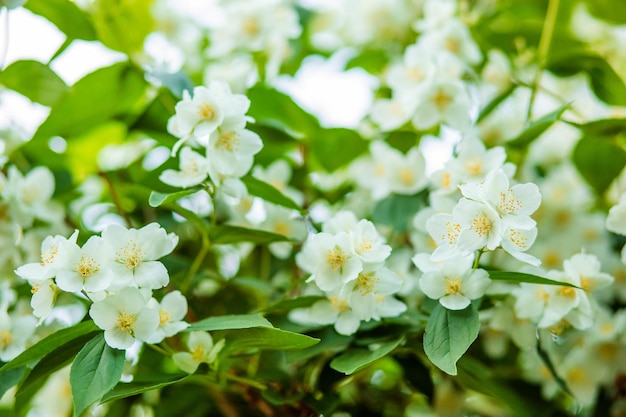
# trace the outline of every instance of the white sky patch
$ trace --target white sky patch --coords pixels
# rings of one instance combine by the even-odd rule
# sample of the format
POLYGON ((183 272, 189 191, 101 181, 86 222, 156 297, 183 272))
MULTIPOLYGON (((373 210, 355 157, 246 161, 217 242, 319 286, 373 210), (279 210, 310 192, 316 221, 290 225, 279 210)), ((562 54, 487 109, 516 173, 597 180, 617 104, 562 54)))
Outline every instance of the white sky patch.
POLYGON ((10 11, 9 18, 9 34, 8 39, 4 39, 5 22, 4 15, 7 12, 2 13, 2 21, 0 25, 2 39, 0 39, 0 43, 3 47, 8 40, 8 47, 6 61, 6 66, 15 61, 28 59, 35 60, 46 63, 64 42, 65 36, 51 23, 44 18, 38 16, 23 8, 18 8, 10 11))
POLYGON ((426 163, 426 172, 428 176, 439 169, 442 169, 447 161, 452 158, 454 148, 461 139, 461 135, 454 130, 442 128, 442 132, 439 138, 431 135, 426 135, 421 138, 420 141, 419 147, 425 157, 426 163))
POLYGON ((316 55, 306 58, 294 77, 282 76, 275 82, 276 87, 293 97, 296 102, 307 111, 318 117, 322 125, 327 126, 356 127, 369 110, 373 100, 373 91, 377 85, 377 79, 361 69, 355 68, 343 72, 346 61, 350 56, 348 51, 340 51, 328 59, 316 55))

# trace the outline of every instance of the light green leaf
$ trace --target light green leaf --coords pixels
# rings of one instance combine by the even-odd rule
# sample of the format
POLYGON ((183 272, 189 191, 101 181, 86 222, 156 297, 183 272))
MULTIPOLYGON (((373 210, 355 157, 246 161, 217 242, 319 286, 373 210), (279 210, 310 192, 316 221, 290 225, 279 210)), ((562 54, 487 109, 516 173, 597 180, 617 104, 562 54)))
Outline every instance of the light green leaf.
POLYGON ((252 350, 281 350, 302 349, 314 345, 320 341, 318 339, 305 335, 275 328, 265 327, 256 327, 251 329, 230 331, 225 337, 226 341, 225 350, 231 352, 238 352, 252 350))
POLYGON ((109 48, 127 53, 138 52, 142 50, 145 38, 154 29, 154 19, 151 10, 152 0, 96 0, 93 9, 92 17, 97 34, 100 41, 109 48))
POLYGON ((478 313, 473 304, 462 310, 448 310, 438 302, 430 316, 424 335, 424 351, 432 363, 445 372, 451 375, 457 375, 457 362, 478 336, 480 325, 478 313))
POLYGON ((52 106, 65 94, 69 91, 69 87, 65 83, 55 72, 46 65, 40 62, 32 60, 15 61, 0 73, 0 83, 6 87, 15 91, 25 96, 35 102, 48 106, 52 106))
POLYGON ((90 405, 98 401, 118 383, 122 374, 125 358, 125 351, 111 348, 106 343, 102 332, 85 345, 74 360, 70 370, 70 382, 74 407, 74 417, 78 417, 90 405))
POLYGON ((221 225, 211 229, 210 234, 210 238, 214 244, 230 244, 244 242, 250 242, 258 244, 265 244, 280 241, 291 241, 291 239, 285 236, 278 234, 255 229, 251 229, 242 227, 227 225, 221 225))
POLYGON ((298 308, 304 308, 309 307, 319 300, 325 299, 325 297, 316 295, 312 295, 310 296, 303 296, 295 298, 290 298, 281 300, 262 309, 261 311, 266 312, 290 311, 290 310, 298 308))
POLYGON ((18 368, 40 359, 51 352, 59 346, 69 342, 80 337, 100 330, 95 325, 92 321, 86 321, 77 324, 69 328, 63 329, 51 334, 38 342, 23 352, 18 356, 0 368, 0 375, 11 369, 18 368))
POLYGON ((137 380, 127 383, 120 382, 110 391, 104 395, 100 401, 102 403, 140 394, 149 391, 162 388, 184 380, 189 377, 189 374, 185 374, 181 375, 164 375, 161 379, 152 381, 141 381, 137 380))
POLYGON ((318 165, 328 172, 333 172, 342 167, 348 164, 356 158, 367 151, 368 147, 368 143, 354 130, 343 128, 330 128, 328 129, 319 129, 310 140, 310 151, 318 165))
POLYGON ((24 366, 19 368, 15 368, 3 373, 0 379, 0 398, 2 398, 7 391, 18 383, 23 377, 26 371, 26 367, 24 366))
POLYGON ((375 361, 383 357, 394 350, 404 339, 400 338, 389 342, 371 346, 370 349, 360 348, 352 348, 332 360, 330 364, 330 367, 340 372, 350 375, 368 366, 375 361))
POLYGON ((117 63, 107 67, 101 68, 85 76, 74 85, 69 93, 60 99, 52 109, 48 117, 36 132, 35 137, 26 147, 36 145, 40 142, 46 142, 52 136, 70 137, 82 134, 92 129, 97 125, 112 118, 129 112, 133 112, 145 93, 147 85, 142 72, 126 63, 117 63))
POLYGON ((556 122, 570 106, 570 103, 554 111, 543 116, 539 119, 530 123, 517 137, 507 142, 507 146, 520 147, 526 147, 536 139, 556 122))
POLYGON ((373 210, 372 217, 375 223, 391 226, 396 231, 401 233, 406 231, 411 221, 417 212, 426 205, 426 203, 422 194, 414 195, 403 195, 393 194, 377 202, 373 210))
POLYGON ((576 288, 580 288, 575 285, 570 283, 552 280, 547 278, 542 277, 526 273, 515 272, 511 271, 488 271, 490 279, 497 281, 513 282, 518 283, 528 283, 548 285, 567 286, 576 288))
POLYGON ((350 59, 346 64, 345 69, 348 70, 352 68, 361 68, 370 73, 371 74, 381 74, 385 68, 389 60, 389 56, 388 51, 380 49, 367 49, 350 59))
POLYGON ((286 196, 280 191, 273 186, 252 176, 246 176, 241 179, 250 194, 259 197, 268 202, 298 211, 303 209, 290 198, 286 196))
POLYGON ((273 127, 290 135, 297 138, 311 137, 319 126, 317 119, 302 109, 287 95, 272 88, 262 85, 258 85, 248 90, 247 95, 251 102, 251 104, 248 115, 254 118, 256 123, 273 127))
POLYGON ((589 137, 591 136, 580 139, 573 150, 572 159, 579 172, 588 183, 596 190, 599 195, 603 194, 626 166, 626 151, 610 138, 606 137, 589 137))
POLYGON ((230 315, 210 317, 194 323, 193 323, 182 332, 199 331, 212 331, 221 330, 244 329, 258 327, 273 327, 271 323, 261 315, 255 314, 245 314, 243 315, 230 315))
POLYGON ((610 23, 620 25, 626 24, 626 4, 625 2, 610 0, 585 0, 585 4, 588 11, 593 15, 610 23))
POLYGON ((25 7, 35 14, 42 16, 54 24, 60 30, 70 38, 90 41, 97 40, 95 30, 88 15, 84 12, 71 0, 28 0, 25 7))
POLYGON ((175 202, 180 199, 184 197, 195 193, 199 191, 199 188, 194 188, 168 194, 152 191, 149 198, 149 202, 150 206, 154 207, 158 207, 162 205, 175 202))

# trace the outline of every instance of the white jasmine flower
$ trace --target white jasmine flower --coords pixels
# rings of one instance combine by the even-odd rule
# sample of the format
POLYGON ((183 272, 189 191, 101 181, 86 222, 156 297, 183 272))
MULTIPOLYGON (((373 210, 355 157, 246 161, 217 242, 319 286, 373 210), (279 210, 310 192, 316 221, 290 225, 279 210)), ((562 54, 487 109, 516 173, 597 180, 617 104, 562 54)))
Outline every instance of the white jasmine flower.
POLYGON ((622 235, 626 235, 626 192, 621 197, 618 203, 612 207, 609 211, 606 221, 606 228, 610 231, 622 235))
POLYGON ((257 153, 262 149, 263 144, 259 136, 255 133, 249 130, 241 128, 222 127, 211 134, 207 148, 207 157, 212 168, 222 175, 227 175, 231 176, 238 172, 245 166, 245 173, 251 168, 251 157, 257 153))
POLYGON ((406 100, 399 96, 392 99, 382 98, 375 100, 371 107, 369 116, 374 123, 379 126, 382 131, 391 131, 399 128, 409 121, 414 112, 416 103, 415 100, 406 100))
POLYGON ((441 261, 462 254, 469 252, 463 251, 458 247, 458 239, 462 227, 460 223, 457 223, 453 215, 446 213, 438 213, 431 216, 425 223, 425 227, 436 246, 432 254, 432 261, 441 261))
POLYGON ((478 47, 465 24, 458 19, 449 19, 439 27, 423 34, 419 39, 418 44, 425 44, 437 49, 443 49, 455 55, 468 64, 475 65, 481 61, 482 55, 478 47))
POLYGON ((198 367, 202 362, 211 365, 215 362, 220 351, 223 347, 225 343, 224 338, 214 344, 212 337, 208 332, 190 332, 187 341, 188 352, 177 352, 171 357, 176 365, 183 371, 191 374, 195 372, 198 367))
POLYGON ((199 184, 207 178, 208 174, 208 162, 206 158, 195 152, 190 147, 183 147, 180 153, 179 171, 168 169, 162 172, 159 178, 163 183, 176 187, 186 188, 199 184))
POLYGON ((109 255, 104 247, 104 240, 98 236, 92 236, 81 248, 74 243, 68 242, 66 249, 67 253, 63 263, 56 275, 56 283, 61 290, 69 292, 78 292, 84 290, 88 292, 94 292, 103 291, 109 288, 113 280, 113 275, 109 265, 110 262, 109 255))
POLYGON ((176 115, 176 130, 183 135, 189 135, 193 133, 197 137, 211 134, 223 122, 224 116, 224 112, 217 98, 208 87, 199 86, 193 89, 193 99, 186 89, 183 93, 183 99, 175 105, 176 115))
POLYGON ((564 261, 563 265, 565 273, 575 282, 579 282, 579 286, 584 290, 588 292, 610 285, 614 280, 612 276, 606 273, 600 271, 601 267, 600 261, 595 255, 583 253, 579 253, 564 261))
POLYGON ((47 279, 42 281, 29 281, 31 285, 31 291, 32 295, 30 303, 34 315, 42 320, 48 317, 52 310, 58 294, 58 288, 52 279, 47 279))
POLYGON ((16 357, 25 350, 28 341, 34 333, 36 325, 36 320, 31 316, 11 316, 5 311, 0 311, 0 361, 7 362, 16 357))
POLYGON ((156 309, 148 307, 148 298, 141 291, 135 288, 126 288, 117 294, 111 295, 100 301, 94 302, 89 310, 89 314, 99 328, 103 329, 106 343, 113 348, 120 349, 129 349, 136 340, 145 341, 151 337, 159 326, 159 313, 156 309))
MULTIPOLYGON (((402 287, 403 281, 393 272, 389 269, 384 267, 375 271, 365 272, 361 272, 356 280, 352 281, 341 290, 343 297, 347 299, 350 307, 360 320, 368 321, 372 319, 380 320, 380 316, 377 308, 378 304, 384 301, 385 297, 398 292, 402 287)), ((400 310, 398 314, 402 313, 405 310, 400 310)))
POLYGON ((158 259, 172 252, 178 241, 178 237, 173 234, 169 234, 156 223, 151 223, 139 229, 128 229, 114 224, 109 226, 101 233, 105 243, 105 249, 113 258, 111 268, 115 277, 112 286, 113 290, 129 286, 136 286, 154 289, 163 288, 169 281, 169 275, 165 267, 158 259))
POLYGON ((356 228, 359 221, 356 216, 352 211, 346 210, 341 210, 333 215, 332 217, 324 221, 322 227, 322 231, 326 233, 332 234, 336 234, 342 232, 349 233, 356 228))
POLYGON ((59 235, 49 236, 44 239, 41 245, 41 262, 37 263, 31 263, 18 267, 14 272, 23 279, 34 281, 41 281, 55 277, 58 271, 65 261, 67 255, 67 251, 66 247, 70 244, 75 244, 78 236, 78 229, 69 238, 59 235))
POLYGON ((379 234, 376 228, 372 222, 363 218, 357 224, 351 233, 354 251, 364 264, 376 265, 377 264, 382 264, 391 252, 391 247, 385 244, 383 237, 379 234))
MULTIPOLYGON (((261 230, 265 230, 291 238, 299 240, 304 240, 307 234, 306 229, 306 225, 302 217, 297 215, 295 211, 287 208, 267 203, 265 206, 266 218, 260 225, 261 230)), ((284 259, 290 255, 293 244, 290 242, 275 242, 268 245, 273 255, 279 258, 284 259)))
POLYGON ((458 145, 456 149, 458 156, 447 162, 446 166, 459 178, 464 182, 479 182, 484 180, 488 173, 499 168, 503 167, 506 159, 506 153, 503 147, 498 146, 487 150, 484 144, 479 139, 468 137, 462 140, 458 145))
POLYGON ((486 271, 481 269, 472 269, 472 265, 473 261, 472 257, 456 257, 448 260, 441 265, 439 269, 427 270, 420 279, 420 288, 428 297, 439 301, 443 307, 453 310, 461 310, 467 307, 472 300, 479 298, 483 296, 487 287, 491 282, 486 271))
POLYGON ((424 99, 417 104, 412 120, 413 126, 419 130, 426 130, 440 123, 444 123, 450 126, 461 130, 467 128, 470 124, 470 118, 469 114, 471 105, 470 98, 465 86, 460 82, 434 79, 429 81, 425 84, 421 93, 424 99))
POLYGON ((148 306, 158 311, 159 319, 159 324, 157 329, 145 341, 152 344, 159 343, 165 338, 173 336, 190 325, 183 320, 187 312, 187 299, 178 291, 173 291, 164 296, 159 304, 153 297, 148 303, 148 306))
POLYGON ((457 243, 460 249, 472 252, 476 250, 483 249, 493 250, 501 244, 504 229, 500 218, 497 213, 491 206, 484 203, 462 198, 454 209, 452 214, 454 219, 461 225, 461 231, 458 236, 457 243))
POLYGON ((289 315, 289 319, 295 322, 307 325, 326 325, 333 324, 337 333, 344 335, 351 335, 357 332, 360 325, 361 321, 357 314, 351 308, 347 299, 341 296, 337 292, 332 292, 326 299, 318 301, 307 309, 296 309, 291 311, 289 315))

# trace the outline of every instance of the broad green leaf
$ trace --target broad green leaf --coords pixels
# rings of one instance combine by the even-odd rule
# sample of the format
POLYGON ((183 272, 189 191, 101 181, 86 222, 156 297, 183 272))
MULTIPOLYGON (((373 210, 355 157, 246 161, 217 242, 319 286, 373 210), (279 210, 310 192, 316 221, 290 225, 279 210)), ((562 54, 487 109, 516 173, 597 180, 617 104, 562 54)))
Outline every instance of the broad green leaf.
POLYGON ((93 9, 92 16, 94 24, 99 40, 109 48, 127 53, 132 53, 141 51, 146 37, 154 28, 154 19, 151 10, 153 0, 96 0, 93 9))
POLYGON ((297 105, 289 96, 270 87, 258 85, 248 90, 247 95, 251 102, 250 108, 248 112, 249 116, 253 117, 258 124, 274 127, 294 137, 298 138, 311 137, 319 125, 316 119, 297 105))
POLYGON ((74 407, 74 417, 78 417, 90 405, 98 401, 118 383, 121 377, 125 360, 125 351, 111 348, 106 343, 102 332, 85 345, 78 354, 73 363, 70 370, 70 382, 74 407))
POLYGON ((478 313, 473 304, 462 310, 448 310, 438 302, 430 317, 424 335, 424 351, 432 363, 445 372, 451 375, 457 375, 457 362, 478 336, 480 325, 478 313))
POLYGON ((91 130, 97 125, 114 117, 130 112, 134 112, 136 107, 144 95, 147 85, 142 72, 126 63, 117 63, 107 67, 101 68, 85 76, 72 87, 69 93, 62 97, 52 109, 48 117, 37 131, 33 140, 25 146, 32 147, 48 140, 51 136, 59 136, 67 138, 79 135, 91 130))
POLYGON ((61 345, 54 346, 55 349, 42 358, 35 366, 28 375, 26 379, 20 384, 19 391, 27 390, 31 385, 36 384, 42 379, 46 379, 52 373, 66 366, 88 342, 94 338, 95 333, 92 332, 71 340, 61 345))
POLYGON ((103 396, 100 401, 102 403, 140 394, 149 391, 162 388, 184 380, 189 377, 188 373, 183 375, 165 376, 161 379, 153 381, 143 381, 137 380, 127 383, 120 382, 110 391, 103 396))
POLYGON ((572 159, 579 172, 588 183, 601 195, 607 190, 615 178, 619 175, 626 165, 626 151, 611 139, 606 137, 584 137, 578 141, 573 151, 572 159))
POLYGON ((65 83, 55 72, 46 65, 40 62, 32 60, 15 61, 0 73, 0 83, 6 87, 20 93, 33 101, 46 106, 52 106, 65 94, 69 91, 69 87, 65 83))
POLYGON ((585 0, 585 4, 588 11, 593 15, 610 23, 620 25, 626 24, 626 4, 625 2, 609 0, 585 0))
POLYGON ((414 131, 393 131, 386 134, 385 140, 389 145, 405 153, 413 147, 418 145, 420 141, 420 136, 414 131))
POLYGON ((187 196, 195 193, 201 190, 197 188, 193 188, 169 194, 152 191, 149 198, 149 202, 150 206, 154 207, 158 207, 162 205, 175 202, 180 199, 187 196))
POLYGON ((329 128, 327 129, 319 129, 310 140, 309 147, 311 153, 317 163, 325 170, 329 172, 333 172, 351 162, 356 158, 367 151, 368 144, 356 131, 344 128, 329 128))
POLYGON ((303 349, 285 352, 286 360, 288 364, 293 364, 301 362, 318 355, 327 353, 343 351, 354 341, 355 337, 354 335, 348 336, 340 335, 331 327, 326 327, 319 333, 314 335, 320 339, 320 342, 310 347, 303 349))
POLYGON ((95 332, 99 330, 92 321, 85 321, 68 328, 60 330, 52 334, 41 340, 23 352, 18 356, 0 368, 0 375, 11 369, 18 368, 40 359, 47 355, 59 346, 85 335, 95 332))
POLYGON ((309 307, 316 302, 326 298, 322 296, 312 295, 310 296, 303 296, 295 298, 284 299, 279 301, 264 308, 260 311, 267 312, 289 311, 297 308, 304 308, 309 307))
POLYGON ((396 231, 401 233, 406 231, 415 214, 425 205, 425 201, 423 195, 403 195, 393 194, 379 201, 378 201, 373 210, 372 217, 375 223, 391 226, 396 231))
POLYGON ((520 147, 526 147, 536 139, 556 122, 571 105, 568 104, 554 111, 543 116, 539 119, 530 123, 517 137, 507 142, 507 146, 520 147))
POLYGON ((259 197, 268 202, 298 211, 303 209, 290 198, 286 196, 280 191, 273 186, 263 181, 251 176, 246 176, 241 179, 250 194, 259 197))
POLYGON ((570 283, 552 280, 547 278, 542 277, 526 273, 515 272, 511 271, 488 271, 490 279, 497 281, 502 281, 520 283, 528 283, 548 285, 567 286, 576 288, 580 288, 575 285, 570 283))
POLYGON ((3 373, 0 379, 0 398, 2 398, 7 391, 18 383, 23 377, 26 371, 26 367, 22 366, 24 367, 15 368, 3 373))
POLYGON ((371 346, 370 349, 360 348, 352 348, 333 359, 330 364, 331 368, 344 373, 350 375, 366 367, 375 361, 383 357, 391 352, 405 339, 400 338, 399 339, 377 345, 371 346))
POLYGON ((615 71, 608 62, 599 56, 587 53, 583 51, 578 51, 568 54, 561 54, 548 63, 548 69, 560 76, 570 76, 581 71, 588 74, 592 89, 597 97, 601 100, 609 104, 621 106, 626 105, 626 86, 623 79, 615 71))
POLYGON ((25 7, 35 14, 42 16, 51 22, 70 38, 90 41, 97 40, 95 30, 88 15, 84 12, 71 0, 28 0, 25 7))
POLYGON ((245 314, 243 315, 230 315, 210 317, 194 323, 193 323, 182 332, 199 331, 211 331, 222 330, 245 329, 257 327, 273 327, 271 323, 261 315, 255 314, 245 314))
POLYGON ((517 87, 517 85, 513 84, 506 89, 488 103, 480 111, 476 123, 480 122, 493 112, 497 107, 513 93, 517 87))
POLYGON ((210 238, 214 244, 228 244, 244 242, 250 242, 258 244, 265 244, 280 241, 290 241, 291 239, 282 235, 255 229, 251 229, 242 227, 227 225, 221 225, 211 229, 210 234, 210 238))
POLYGON ((599 136, 612 136, 621 133, 626 133, 626 118, 616 118, 614 119, 600 119, 581 124, 570 122, 568 123, 582 131, 584 136, 590 136, 594 137, 599 136))
POLYGON ((348 70, 354 68, 361 68, 370 73, 371 74, 381 74, 385 68, 389 60, 388 51, 377 49, 367 49, 350 59, 346 64, 345 69, 348 70))
POLYGON ((302 349, 314 345, 320 341, 318 339, 305 335, 275 328, 267 327, 256 327, 247 329, 230 331, 225 337, 226 341, 225 350, 232 352, 238 352, 250 350, 281 350, 302 349))

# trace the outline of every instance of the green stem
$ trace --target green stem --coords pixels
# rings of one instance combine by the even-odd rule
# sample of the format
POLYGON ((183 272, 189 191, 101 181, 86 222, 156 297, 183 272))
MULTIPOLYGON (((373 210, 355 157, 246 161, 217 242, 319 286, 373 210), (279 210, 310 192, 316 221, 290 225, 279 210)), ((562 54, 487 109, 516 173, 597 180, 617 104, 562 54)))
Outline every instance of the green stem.
POLYGON ((482 249, 480 249, 477 254, 473 265, 472 269, 477 269, 479 265, 479 262, 482 256, 485 251, 482 249))
POLYGON ((156 351, 166 356, 171 356, 171 353, 168 352, 159 346, 151 344, 147 344, 147 346, 156 351))
POLYGON ((541 79, 542 73, 545 67, 548 53, 551 45, 557 18, 560 0, 550 0, 549 2, 540 39, 537 52, 537 60, 538 66, 532 86, 532 90, 527 113, 527 120, 530 120, 533 106, 541 79))
POLYGON ((255 380, 248 378, 230 374, 227 374, 226 379, 230 381, 236 382, 253 387, 260 390, 264 390, 268 388, 263 384, 255 380))
POLYGON ((189 270, 181 287, 181 292, 187 293, 193 279, 203 262, 210 248, 210 242, 208 236, 204 229, 200 229, 202 244, 200 249, 189 270))

